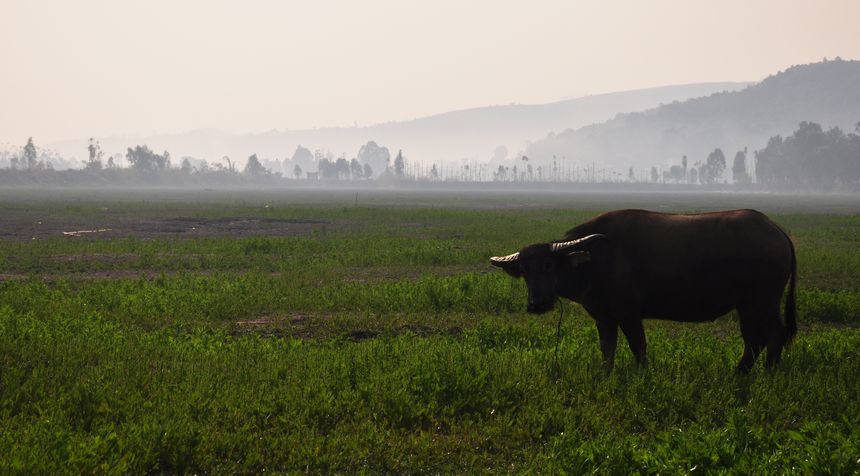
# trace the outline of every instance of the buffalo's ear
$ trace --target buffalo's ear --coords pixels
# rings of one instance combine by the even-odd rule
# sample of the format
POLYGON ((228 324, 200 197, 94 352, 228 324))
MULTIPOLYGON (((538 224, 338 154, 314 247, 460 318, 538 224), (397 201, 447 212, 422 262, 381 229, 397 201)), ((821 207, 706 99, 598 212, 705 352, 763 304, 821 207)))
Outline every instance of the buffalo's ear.
POLYGON ((568 253, 568 258, 570 263, 573 268, 585 263, 591 261, 591 254, 588 252, 580 251, 568 253))
POLYGON ((518 278, 522 276, 522 272, 519 260, 519 253, 515 253, 510 255, 502 257, 491 257, 490 261, 492 265, 502 268, 506 273, 514 277, 518 278))

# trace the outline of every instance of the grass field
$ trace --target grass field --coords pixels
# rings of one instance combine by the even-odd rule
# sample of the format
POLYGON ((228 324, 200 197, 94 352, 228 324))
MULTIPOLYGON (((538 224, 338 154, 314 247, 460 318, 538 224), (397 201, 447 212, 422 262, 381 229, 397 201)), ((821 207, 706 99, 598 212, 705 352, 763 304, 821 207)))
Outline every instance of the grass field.
POLYGON ((750 195, 486 193, 467 192, 241 191, 53 191, 0 190, 0 473, 472 473, 629 473, 850 474, 860 471, 860 202, 857 198, 750 195), (650 363, 646 370, 637 368, 622 341, 614 373, 603 374, 594 324, 579 306, 566 304, 556 363, 556 312, 537 317, 525 314, 525 285, 490 267, 487 257, 517 250, 524 244, 560 238, 565 230, 603 210, 632 206, 677 212, 742 207, 761 208, 790 233, 798 249, 800 334, 777 370, 765 371, 761 362, 748 378, 732 374, 742 347, 736 319, 731 314, 709 324, 646 323, 650 363), (63 231, 104 230, 70 236, 63 231))

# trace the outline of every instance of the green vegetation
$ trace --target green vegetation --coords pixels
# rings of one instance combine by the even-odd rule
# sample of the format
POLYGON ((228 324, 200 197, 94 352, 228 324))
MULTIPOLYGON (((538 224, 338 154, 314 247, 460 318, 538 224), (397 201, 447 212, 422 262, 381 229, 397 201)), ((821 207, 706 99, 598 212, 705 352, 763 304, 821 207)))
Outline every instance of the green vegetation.
MULTIPOLYGON (((6 198, 1 207, 0 278, 0 473, 106 473, 416 472, 670 473, 699 472, 834 474, 860 472, 860 216, 807 212, 813 197, 792 214, 782 202, 772 216, 795 238, 799 263, 799 336, 778 369, 768 372, 760 364, 750 377, 737 378, 732 371, 742 346, 733 315, 706 325, 647 322, 651 366, 639 370, 622 344, 614 374, 603 374, 594 324, 578 305, 565 305, 563 333, 556 362, 556 313, 540 316, 525 315, 525 285, 489 267, 486 257, 552 238, 599 211, 601 199, 534 197, 362 197, 357 207, 351 193, 324 200, 249 194, 206 200, 165 194, 155 199, 89 197, 83 192, 77 198, 6 198), (64 237, 58 230, 109 229, 107 233, 64 237)), ((671 209, 696 208, 677 196, 671 209)), ((641 206, 655 208, 668 198, 660 196, 641 206)))

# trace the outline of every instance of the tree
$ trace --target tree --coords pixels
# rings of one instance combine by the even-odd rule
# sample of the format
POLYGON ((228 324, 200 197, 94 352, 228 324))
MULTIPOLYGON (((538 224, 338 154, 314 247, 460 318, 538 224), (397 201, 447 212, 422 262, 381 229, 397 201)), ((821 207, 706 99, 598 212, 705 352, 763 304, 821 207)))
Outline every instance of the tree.
POLYGON ((825 132, 818 123, 801 122, 797 130, 790 136, 783 139, 780 135, 771 137, 764 149, 755 151, 757 181, 762 184, 773 187, 791 186, 812 188, 824 190, 845 186, 856 187, 860 179, 860 137, 856 134, 847 134, 835 127, 825 132))
POLYGON ((700 179, 703 184, 712 184, 717 182, 721 179, 726 166, 726 160, 721 148, 717 148, 709 154, 704 165, 700 171, 700 179))
POLYGON ((99 143, 92 138, 90 138, 88 148, 88 161, 85 165, 85 168, 91 170, 99 170, 103 168, 102 160, 103 154, 99 143))
POLYGON ((363 166, 363 170, 364 178, 366 179, 370 179, 373 175, 373 170, 370 164, 366 163, 363 166))
POLYGON ((388 169, 390 158, 390 151, 385 147, 381 147, 374 141, 370 141, 360 148, 357 155, 357 159, 364 165, 370 165, 372 173, 380 174, 388 169))
POLYGON ((222 158, 227 164, 226 170, 231 173, 235 173, 236 171, 235 164, 231 159, 230 157, 225 155, 222 158))
POLYGON ((436 164, 434 163, 430 171, 430 177, 433 181, 434 180, 438 179, 438 172, 436 164))
POLYGON ((127 149, 126 157, 132 168, 142 171, 152 172, 161 171, 169 167, 169 153, 165 151, 162 155, 156 154, 146 145, 141 146, 140 145, 127 149))
POLYGON ((207 173, 211 170, 210 169, 209 163, 205 160, 200 160, 194 169, 197 173, 207 173))
POLYGON ((300 170, 310 171, 314 169, 314 155, 310 150, 300 145, 298 145, 295 150, 290 161, 294 168, 294 172, 296 166, 300 167, 300 170))
POLYGON ((835 153, 839 143, 843 141, 845 137, 843 132, 836 127, 825 133, 820 124, 809 122, 802 122, 792 136, 786 138, 786 150, 789 154, 789 162, 795 164, 793 181, 820 189, 827 189, 832 187, 834 183, 843 178, 843 172, 835 153))
POLYGON ((187 174, 185 175, 191 174, 191 173, 193 169, 190 159, 188 157, 184 157, 182 161, 180 169, 181 169, 182 173, 187 174))
POLYGON ((403 178, 405 165, 404 159, 402 155, 402 151, 400 149, 394 161, 393 167, 395 176, 398 178, 403 178))
POLYGON ((256 154, 252 154, 248 159, 245 167, 243 172, 248 175, 255 176, 269 175, 269 171, 264 167, 262 165, 256 154))
POLYGON ((682 155, 682 164, 684 179, 685 184, 689 181, 688 174, 688 160, 686 155, 682 155))
POLYGON ((684 175, 684 171, 682 167, 677 165, 672 165, 668 171, 664 173, 666 179, 668 179, 676 183, 680 183, 683 179, 684 175))
POLYGON ((657 168, 654 166, 652 166, 650 171, 651 181, 651 182, 656 183, 659 181, 659 176, 657 168))
POLYGON ((31 136, 24 147, 23 152, 23 160, 24 164, 28 170, 35 170, 37 167, 37 152, 31 136))
POLYGON ((335 170, 337 179, 349 179, 351 169, 348 161, 343 157, 339 157, 335 163, 335 170))
POLYGON ((300 179, 302 175, 302 169, 300 165, 296 164, 294 167, 293 172, 296 179, 300 179))
POLYGON ((494 174, 494 180, 497 181, 507 181, 507 168, 502 165, 499 165, 498 168, 494 174))
POLYGON ((313 156, 315 161, 318 162, 323 159, 326 159, 333 163, 334 161, 334 155, 329 151, 321 149, 315 149, 313 156))
POLYGON ((363 169, 359 161, 355 158, 350 160, 349 166, 351 178, 354 180, 358 180, 363 178, 363 169))
POLYGON ((338 179, 337 170, 334 162, 332 162, 329 158, 323 157, 317 161, 317 167, 320 177, 324 179, 338 179))
POLYGON ((746 162, 746 150, 737 152, 734 158, 732 168, 732 173, 733 181, 738 184, 745 185, 751 183, 750 177, 747 171, 746 162))

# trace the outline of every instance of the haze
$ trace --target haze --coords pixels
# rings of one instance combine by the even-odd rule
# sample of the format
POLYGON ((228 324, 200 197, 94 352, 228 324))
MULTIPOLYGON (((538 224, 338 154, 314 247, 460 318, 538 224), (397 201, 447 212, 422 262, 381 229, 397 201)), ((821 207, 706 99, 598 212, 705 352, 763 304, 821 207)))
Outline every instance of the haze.
POLYGON ((771 1, 700 2, 514 2, 401 2, 397 1, 219 2, 194 0, 181 2, 49 1, 5 2, 0 7, 0 60, 5 68, 0 80, 0 142, 19 143, 32 135, 42 142, 118 134, 151 134, 211 128, 242 132, 378 123, 482 105, 550 102, 561 98, 671 84, 729 80, 757 80, 788 65, 816 61, 825 56, 860 57, 856 20, 860 15, 860 2, 846 1, 823 3, 771 1))

